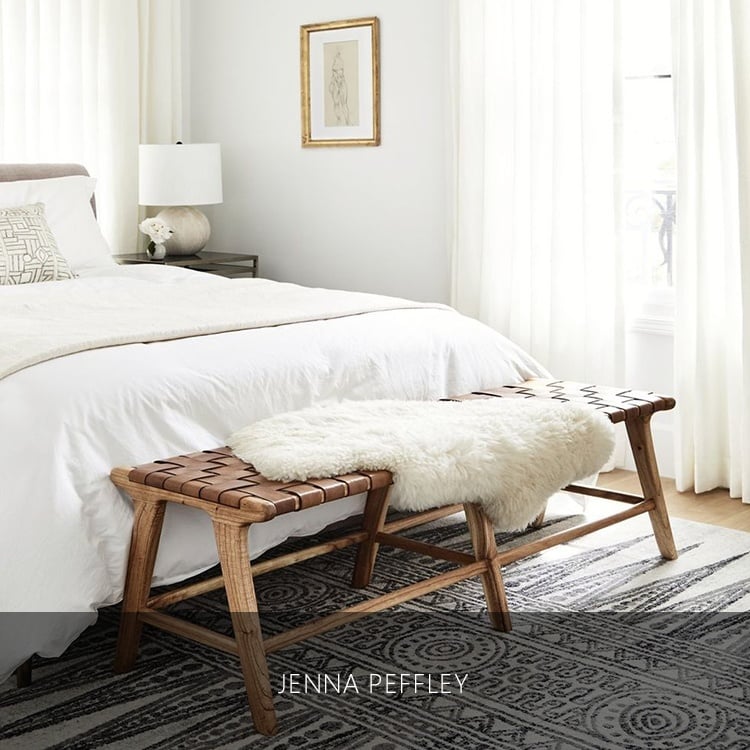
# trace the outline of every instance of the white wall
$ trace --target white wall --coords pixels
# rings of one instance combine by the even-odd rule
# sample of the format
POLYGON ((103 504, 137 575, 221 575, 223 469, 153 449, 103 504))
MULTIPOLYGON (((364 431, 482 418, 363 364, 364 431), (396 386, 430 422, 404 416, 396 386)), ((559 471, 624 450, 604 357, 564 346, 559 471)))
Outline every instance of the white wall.
POLYGON ((212 250, 258 252, 262 277, 301 283, 384 293, 424 300, 449 300, 449 256, 447 222, 447 0, 228 0, 191 0, 189 7, 190 140, 219 141, 223 149, 225 203, 206 211, 213 224, 212 250), (373 15, 379 16, 381 27, 381 147, 301 148, 300 143, 299 25, 373 15))
MULTIPOLYGON (((450 156, 448 134, 448 0, 247 0, 190 0, 186 8, 186 92, 191 118, 185 140, 221 142, 224 160, 224 204, 207 209, 213 224, 212 249, 259 253, 263 277, 307 284, 377 292, 427 300, 448 301, 450 267, 448 237, 450 156), (377 14, 381 23, 382 146, 375 148, 336 148, 304 149, 300 147, 299 60, 299 25, 377 14)), ((639 325, 627 335, 627 387, 673 394, 672 339, 670 333, 639 325)), ((662 475, 674 476, 672 412, 656 415, 652 427, 662 475)), ((624 439, 620 441, 619 463, 633 467, 624 439)))

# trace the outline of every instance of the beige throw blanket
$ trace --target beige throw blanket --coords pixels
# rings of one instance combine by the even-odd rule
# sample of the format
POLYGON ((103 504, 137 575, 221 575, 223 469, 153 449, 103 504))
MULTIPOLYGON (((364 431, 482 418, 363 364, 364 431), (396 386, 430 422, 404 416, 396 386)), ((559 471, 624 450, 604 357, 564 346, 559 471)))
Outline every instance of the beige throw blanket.
POLYGON ((0 288, 0 378, 37 363, 84 350, 127 344, 160 341, 231 331, 343 317, 379 311, 424 307, 443 307, 376 295, 306 287, 263 280, 245 279, 209 283, 197 274, 195 280, 182 280, 178 283, 164 283, 141 279, 105 277, 0 288))

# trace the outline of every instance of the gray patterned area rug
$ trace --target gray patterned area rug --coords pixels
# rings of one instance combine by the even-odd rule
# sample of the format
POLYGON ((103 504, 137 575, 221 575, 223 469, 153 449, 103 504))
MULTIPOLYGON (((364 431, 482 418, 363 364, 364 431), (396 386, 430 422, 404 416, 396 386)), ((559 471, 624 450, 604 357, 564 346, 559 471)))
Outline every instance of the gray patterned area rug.
MULTIPOLYGON (((647 519, 640 517, 510 566, 504 573, 515 626, 510 634, 489 629, 479 581, 467 581, 388 612, 366 618, 270 656, 269 661, 281 730, 274 739, 254 733, 236 658, 147 628, 136 670, 123 676, 111 672, 118 617, 116 607, 102 611, 98 621, 60 659, 35 662, 33 686, 19 691, 10 683, 0 686, 0 748, 56 748, 266 749, 393 748, 555 750, 627 748, 658 750, 747 750, 750 738, 750 534, 681 521, 673 522, 681 558, 667 563, 658 556, 647 519)), ((359 599, 362 594, 347 587, 354 551, 348 549, 257 579, 264 631, 270 634, 359 599)), ((416 581, 446 565, 397 550, 381 549, 371 595, 416 581)), ((231 629, 220 592, 178 606, 181 615, 228 633, 231 629)), ((456 516, 410 533, 423 541, 468 549, 465 526, 456 516)), ((574 523, 565 514, 546 523, 546 533, 574 523)), ((519 536, 499 535, 501 545, 518 544, 519 536)))

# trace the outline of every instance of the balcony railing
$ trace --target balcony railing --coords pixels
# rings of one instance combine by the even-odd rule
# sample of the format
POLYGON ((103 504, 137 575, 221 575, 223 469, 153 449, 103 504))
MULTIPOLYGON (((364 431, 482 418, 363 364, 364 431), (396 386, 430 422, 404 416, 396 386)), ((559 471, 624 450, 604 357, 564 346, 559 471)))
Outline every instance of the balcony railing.
MULTIPOLYGON (((655 188, 647 190, 632 190, 626 192, 626 225, 631 235, 631 241, 640 245, 638 263, 641 267, 640 274, 648 277, 652 283, 654 278, 661 275, 657 270, 663 268, 664 277, 662 282, 669 286, 673 285, 674 233, 676 222, 676 190, 672 188, 655 188), (639 240, 635 240, 633 232, 639 232, 639 240)), ((628 248, 633 253, 633 247, 628 248)))

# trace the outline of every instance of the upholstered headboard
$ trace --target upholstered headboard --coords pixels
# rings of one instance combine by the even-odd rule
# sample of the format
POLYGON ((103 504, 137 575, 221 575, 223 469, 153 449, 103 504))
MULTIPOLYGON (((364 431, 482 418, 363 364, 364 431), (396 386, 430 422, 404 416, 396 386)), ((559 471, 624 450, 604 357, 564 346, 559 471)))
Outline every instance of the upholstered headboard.
MULTIPOLYGON (((0 164, 0 182, 39 179, 61 177, 73 175, 89 175, 88 171, 83 165, 75 164, 42 163, 36 164, 21 164, 0 164)), ((96 215, 95 199, 92 194, 91 201, 92 209, 96 215)))

